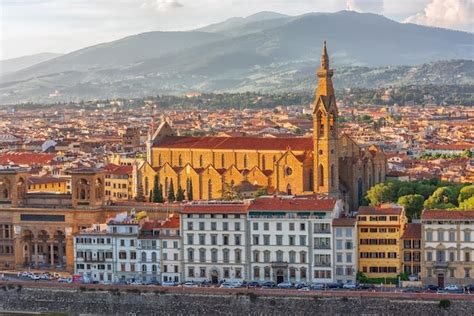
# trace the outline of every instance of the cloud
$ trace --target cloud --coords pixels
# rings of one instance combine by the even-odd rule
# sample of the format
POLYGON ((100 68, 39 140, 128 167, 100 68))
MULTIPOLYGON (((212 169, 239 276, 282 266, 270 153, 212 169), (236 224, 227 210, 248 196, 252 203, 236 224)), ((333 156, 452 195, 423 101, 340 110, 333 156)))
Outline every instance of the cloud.
POLYGON ((474 9, 472 0, 433 0, 427 4, 423 11, 411 16, 404 20, 404 22, 409 23, 421 24, 423 25, 450 28, 473 32, 474 30, 474 9))
POLYGON ((177 0, 149 0, 151 1, 146 1, 142 3, 141 7, 146 9, 151 8, 161 12, 165 12, 169 11, 183 7, 183 4, 181 3, 177 0))

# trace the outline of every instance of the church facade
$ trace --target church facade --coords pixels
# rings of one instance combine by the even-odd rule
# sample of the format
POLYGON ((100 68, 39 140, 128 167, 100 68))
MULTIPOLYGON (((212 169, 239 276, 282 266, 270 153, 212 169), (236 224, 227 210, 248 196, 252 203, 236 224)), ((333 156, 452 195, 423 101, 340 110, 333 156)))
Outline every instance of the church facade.
POLYGON ((147 162, 135 167, 135 188, 140 187, 147 199, 153 187, 155 175, 163 188, 165 198, 172 185, 175 192, 180 188, 185 191, 185 196, 189 196, 191 190, 193 200, 206 200, 221 199, 229 187, 244 192, 265 188, 268 193, 295 195, 321 194, 342 198, 351 210, 356 208, 368 189, 375 184, 385 180, 386 168, 386 157, 382 150, 375 146, 362 148, 350 137, 339 132, 338 111, 332 80, 333 70, 329 68, 329 58, 324 44, 320 67, 317 72, 318 84, 313 105, 313 137, 275 138, 251 137, 198 137, 178 136, 167 122, 162 122, 158 128, 150 133, 147 145, 147 162))

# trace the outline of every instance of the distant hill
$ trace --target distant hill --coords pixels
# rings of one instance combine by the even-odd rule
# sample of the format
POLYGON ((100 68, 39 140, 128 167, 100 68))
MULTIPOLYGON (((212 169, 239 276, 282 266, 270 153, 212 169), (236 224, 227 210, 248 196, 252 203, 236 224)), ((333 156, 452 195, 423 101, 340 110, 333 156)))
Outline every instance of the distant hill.
POLYGON ((40 63, 57 57, 63 54, 44 52, 46 53, 41 53, 32 55, 24 56, 10 59, 0 60, 0 75, 8 73, 17 71, 31 66, 40 63))
POLYGON ((235 18, 194 31, 180 32, 153 32, 140 34, 115 41, 86 48, 0 77, 0 96, 3 103, 30 101, 55 102, 61 100, 76 100, 94 98, 155 95, 159 93, 177 94, 191 90, 206 92, 272 90, 301 90, 314 89, 315 82, 314 71, 318 67, 323 39, 327 41, 332 66, 336 69, 335 82, 338 87, 360 86, 365 87, 424 82, 435 83, 473 83, 474 34, 469 33, 395 22, 380 15, 343 11, 335 13, 313 13, 292 17, 266 11, 246 18, 235 18), (439 60, 453 60, 448 62, 432 63, 439 60))

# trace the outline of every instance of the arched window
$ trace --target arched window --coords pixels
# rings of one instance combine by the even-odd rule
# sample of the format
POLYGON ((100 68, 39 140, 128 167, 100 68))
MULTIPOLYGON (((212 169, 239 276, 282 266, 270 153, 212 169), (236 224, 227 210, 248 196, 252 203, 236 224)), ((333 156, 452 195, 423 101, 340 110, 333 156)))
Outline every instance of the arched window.
POLYGON ((203 167, 203 155, 200 155, 199 158, 199 166, 202 167, 203 167))
POLYGON ((178 166, 180 166, 181 167, 183 162, 182 159, 182 155, 180 154, 178 158, 178 166))
POLYGON ((84 200, 86 199, 86 193, 85 189, 82 189, 80 190, 79 199, 84 200))
POLYGON ((265 279, 269 279, 270 277, 270 267, 264 267, 264 277, 265 279))
POLYGON ((257 280, 260 278, 260 267, 256 266, 255 266, 253 270, 254 270, 253 275, 254 275, 254 279, 257 280))
POLYGON ((149 194, 149 182, 148 177, 145 177, 145 185, 144 183, 145 190, 144 194, 147 195, 149 194))
POLYGON ((305 251, 301 251, 300 254, 300 263, 306 263, 306 253, 305 251))
POLYGON ((266 170, 266 161, 265 156, 262 156, 262 170, 266 170))
POLYGON ((141 260, 142 262, 146 262, 147 260, 147 256, 146 252, 142 252, 141 255, 141 260))
POLYGON ((324 122, 324 117, 322 112, 320 110, 317 115, 317 127, 318 137, 320 138, 324 137, 324 127, 325 129, 324 122))
POLYGON ((335 185, 335 168, 333 163, 330 168, 330 170, 331 176, 330 174, 331 187, 334 187, 335 185))
POLYGON ((310 167, 308 176, 309 182, 309 191, 314 191, 314 173, 312 167, 311 169, 310 167))
POLYGON ((286 189, 287 191, 287 195, 292 195, 292 191, 291 186, 292 185, 288 184, 286 189))
POLYGON ((146 272, 147 271, 147 267, 146 264, 143 264, 142 267, 142 272, 146 272))
POLYGON ((335 127, 335 115, 331 113, 329 117, 329 129, 332 134, 334 134, 336 132, 335 127))
POLYGON ((223 153, 221 156, 221 168, 225 168, 225 156, 223 153))
POLYGON ((289 263, 295 263, 296 261, 296 255, 295 251, 290 251, 289 254, 289 263))
POLYGON ((4 199, 8 199, 9 197, 9 193, 7 188, 6 187, 3 191, 3 197, 4 199))
POLYGON ((357 193, 358 199, 359 202, 362 201, 363 195, 363 182, 361 178, 359 178, 358 181, 357 189, 358 195, 357 193))
POLYGON ((235 256, 235 261, 236 263, 240 263, 241 261, 241 251, 240 249, 236 249, 234 254, 235 256))
POLYGON ((319 165, 318 180, 318 185, 320 186, 324 186, 324 168, 322 164, 319 165))
POLYGON ((188 249, 188 260, 189 262, 193 262, 194 260, 194 249, 188 249))
POLYGON ((279 250, 276 253, 276 261, 279 262, 283 262, 283 251, 279 250))
POLYGON ((260 252, 257 250, 256 250, 253 252, 254 262, 258 263, 260 260, 260 252))
POLYGON ((202 248, 200 249, 199 250, 199 261, 202 263, 206 261, 206 249, 202 248))
POLYGON ((156 273, 157 271, 157 267, 154 263, 152 266, 152 272, 156 273))
POLYGON ((208 181, 208 200, 211 200, 212 198, 212 181, 210 178, 208 181))
POLYGON ((211 249, 211 262, 213 263, 217 263, 218 261, 218 253, 217 249, 211 249))
POLYGON ((229 249, 224 249, 223 252, 223 262, 225 263, 229 263, 229 249))
POLYGON ((244 169, 247 169, 248 163, 248 159, 247 154, 244 154, 243 161, 243 165, 244 169))
POLYGON ((156 262, 157 260, 157 256, 156 252, 152 252, 151 258, 152 262, 156 262))

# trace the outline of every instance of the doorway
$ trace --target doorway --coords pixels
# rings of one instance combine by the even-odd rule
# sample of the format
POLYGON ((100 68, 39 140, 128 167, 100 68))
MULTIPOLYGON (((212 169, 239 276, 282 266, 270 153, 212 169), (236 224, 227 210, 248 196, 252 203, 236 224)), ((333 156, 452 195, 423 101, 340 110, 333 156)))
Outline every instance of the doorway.
POLYGON ((444 288, 444 274, 438 274, 438 287, 440 288, 444 288))
POLYGON ((211 273, 211 283, 213 284, 217 284, 218 282, 218 271, 216 270, 212 270, 211 273))
POLYGON ((279 284, 283 282, 284 282, 284 274, 283 270, 279 269, 278 271, 277 269, 276 278, 277 284, 279 284))

